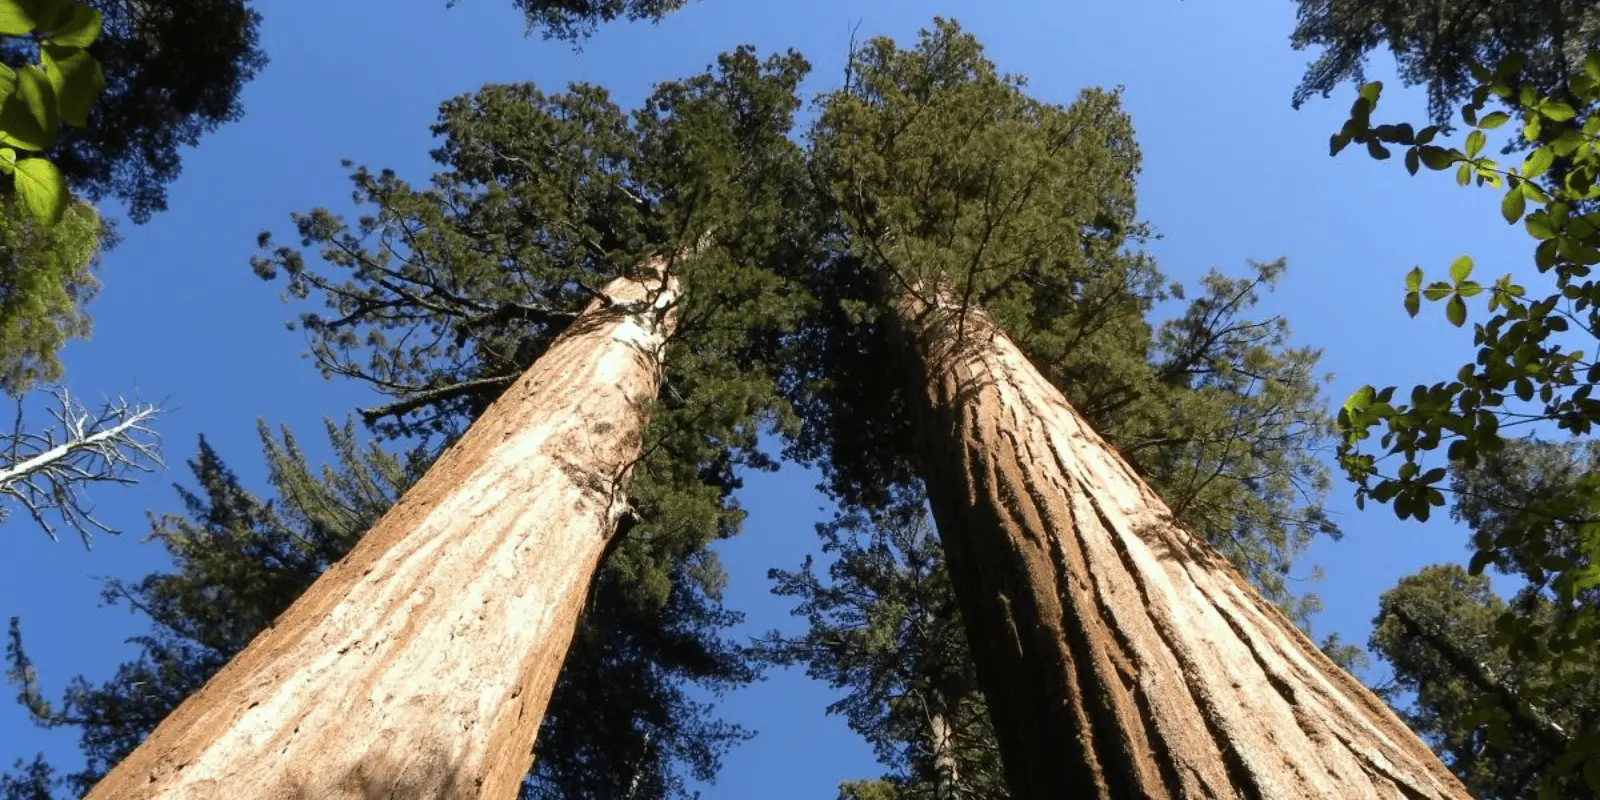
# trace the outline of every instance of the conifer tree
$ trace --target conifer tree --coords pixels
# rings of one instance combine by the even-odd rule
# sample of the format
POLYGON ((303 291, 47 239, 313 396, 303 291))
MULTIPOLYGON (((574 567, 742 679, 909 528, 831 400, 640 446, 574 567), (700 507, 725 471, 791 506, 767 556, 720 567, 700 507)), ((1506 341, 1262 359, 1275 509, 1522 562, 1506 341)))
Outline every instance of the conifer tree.
MULTIPOLYGON (((246 489, 205 441, 190 466, 196 488, 179 490, 186 512, 158 517, 150 534, 172 555, 174 570, 152 574, 133 584, 107 583, 105 601, 134 608, 151 618, 152 632, 135 640, 140 653, 101 685, 75 678, 60 704, 51 704, 37 691, 16 621, 12 623, 11 667, 25 704, 42 725, 77 727, 86 763, 84 769, 62 776, 42 760, 20 765, 4 786, 29 787, 26 797, 46 797, 58 786, 74 797, 82 796, 112 766, 119 762, 174 708, 196 690, 361 537, 432 459, 425 447, 398 457, 359 439, 352 423, 326 430, 336 461, 319 470, 311 465, 291 432, 260 431, 274 498, 262 501, 246 489)), ((622 797, 631 785, 643 796, 677 797, 682 773, 710 780, 724 751, 746 735, 687 698, 685 681, 713 691, 748 681, 749 673, 733 644, 719 637, 720 628, 737 620, 698 590, 691 565, 674 566, 672 599, 654 615, 634 601, 627 584, 607 569, 598 580, 539 735, 539 757, 522 793, 525 798, 622 797)))
MULTIPOLYGON (((493 87, 445 105, 439 128, 446 141, 436 155, 449 169, 429 191, 413 192, 393 175, 356 171, 357 187, 382 212, 362 219, 358 231, 377 245, 370 251, 326 212, 300 218, 306 243, 321 243, 333 269, 323 274, 291 248, 277 248, 259 264, 263 274, 284 274, 299 297, 316 291, 340 316, 304 318, 314 353, 327 371, 365 378, 402 396, 368 414, 388 431, 455 436, 521 368, 552 369, 551 340, 571 339, 573 313, 601 281, 651 253, 681 251, 715 229, 715 243, 667 266, 667 280, 698 287, 669 305, 678 332, 663 349, 668 365, 661 402, 645 405, 653 424, 642 435, 619 417, 598 423, 593 435, 633 438, 641 450, 628 494, 614 509, 632 528, 608 557, 639 602, 660 607, 673 599, 669 565, 687 562, 702 588, 715 592, 718 570, 702 546, 712 538, 731 533, 741 515, 727 500, 740 464, 764 465, 754 437, 777 409, 769 378, 742 369, 746 351, 765 347, 750 318, 778 325, 794 311, 774 294, 777 283, 763 266, 794 227, 785 223, 785 195, 795 193, 799 149, 785 139, 804 62, 794 55, 761 62, 747 50, 725 56, 711 74, 663 86, 631 120, 591 86, 548 98, 530 87, 493 87), (427 342, 382 332, 411 327, 435 335, 427 342), (370 348, 358 363, 352 354, 370 348)), ((130 775, 144 773, 140 753, 160 754, 165 730, 159 729, 119 770, 130 775)), ((423 781, 457 780, 440 770, 425 770, 423 781)), ((95 791, 119 791, 115 770, 95 791)), ((506 763, 497 759, 491 781, 504 783, 506 763)), ((317 789, 328 789, 329 773, 309 776, 317 789)), ((207 709, 204 691, 185 706, 207 709)), ((600 404, 584 403, 584 413, 602 413, 600 404)), ((234 663, 252 663, 250 650, 234 663)))
MULTIPOLYGON (((1600 730, 1600 687, 1584 676, 1562 676, 1548 660, 1517 658, 1497 635, 1501 614, 1544 625, 1571 611, 1554 590, 1542 564, 1552 557, 1584 561, 1582 531, 1571 522, 1534 520, 1537 525, 1553 525, 1548 540, 1523 536, 1497 571, 1520 580, 1521 586, 1507 601, 1494 592, 1487 577, 1452 564, 1433 565, 1405 578, 1382 596, 1370 646, 1394 671, 1392 691, 1411 693, 1412 701, 1401 708, 1402 716, 1435 747, 1476 798, 1516 798, 1593 796, 1594 788, 1580 775, 1558 776, 1545 790, 1541 782, 1578 734, 1600 730), (1490 725, 1485 710, 1506 715, 1507 724, 1490 725)), ((1468 526, 1481 541, 1505 540, 1504 533, 1530 523, 1525 517, 1545 504, 1570 502, 1587 496, 1579 482, 1595 470, 1600 451, 1592 441, 1563 443, 1526 439, 1512 441, 1471 468, 1458 468, 1452 478, 1452 517, 1468 526)), ((1578 602, 1593 605, 1597 590, 1590 590, 1578 602)))
POLYGON ((882 406, 864 405, 848 395, 867 384, 821 368, 797 384, 815 385, 810 433, 838 492, 849 502, 881 503, 889 488, 919 478, 928 491, 1013 796, 1361 796, 1400 792, 1420 797, 1464 797, 1460 784, 1378 699, 1325 656, 1204 542, 1175 523, 1172 513, 1051 384, 1059 365, 1060 313, 1083 283, 1118 274, 1132 201, 1133 143, 1111 105, 1091 94, 1067 109, 1034 101, 983 58, 978 44, 951 23, 942 22, 909 51, 877 39, 853 63, 850 85, 829 97, 811 135, 819 179, 835 202, 833 257, 805 277, 845 291, 836 328, 815 330, 813 348, 876 350, 898 377, 878 384, 882 406), (871 408, 882 428, 864 433, 851 408, 871 408))

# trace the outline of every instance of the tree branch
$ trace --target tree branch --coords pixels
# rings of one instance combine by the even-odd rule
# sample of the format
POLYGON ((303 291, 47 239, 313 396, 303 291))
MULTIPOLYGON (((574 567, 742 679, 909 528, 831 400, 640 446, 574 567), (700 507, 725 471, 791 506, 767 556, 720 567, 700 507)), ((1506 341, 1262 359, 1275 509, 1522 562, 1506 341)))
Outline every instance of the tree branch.
POLYGON ((360 409, 359 412, 365 422, 371 423, 388 416, 398 417, 422 407, 438 402, 495 388, 503 388, 516 380, 517 374, 479 378, 439 387, 423 390, 407 395, 399 401, 381 406, 360 409))
POLYGON ((1465 653, 1450 639, 1420 622, 1401 603, 1389 603, 1386 610, 1394 616, 1408 632, 1422 640, 1438 653, 1450 667, 1481 691, 1497 698, 1502 706, 1522 728, 1556 749, 1564 749, 1569 741, 1569 734, 1541 710, 1521 697, 1515 689, 1496 679, 1487 666, 1465 653))

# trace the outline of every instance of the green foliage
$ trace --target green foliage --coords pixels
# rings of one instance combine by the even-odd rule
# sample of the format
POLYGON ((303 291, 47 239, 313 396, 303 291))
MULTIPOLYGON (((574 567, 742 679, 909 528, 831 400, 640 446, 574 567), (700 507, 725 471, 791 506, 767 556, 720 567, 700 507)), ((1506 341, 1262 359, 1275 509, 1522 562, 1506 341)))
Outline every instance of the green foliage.
POLYGON ((68 124, 57 136, 49 156, 75 194, 91 201, 113 198, 124 200, 129 218, 140 223, 166 207, 166 186, 181 173, 181 149, 196 146, 203 135, 241 116, 240 91, 267 62, 258 43, 259 17, 248 0, 171 0, 167 1, 83 0, 83 5, 52 0, 8 0, 13 6, 78 8, 51 33, 58 45, 41 48, 26 39, 0 39, 0 62, 19 72, 24 65, 44 61, 58 99, 57 112, 68 124), (92 13, 102 20, 102 30, 90 46, 83 23, 92 13), (103 79, 104 88, 91 108, 81 98, 103 79), (93 57, 86 62, 65 48, 86 48, 93 57))
POLYGON ((808 630, 793 639, 773 631, 757 644, 756 653, 762 660, 781 665, 805 664, 809 676, 844 691, 844 696, 828 706, 829 713, 842 715, 852 729, 872 744, 880 761, 892 770, 879 787, 852 783, 841 788, 841 797, 874 797, 885 790, 904 798, 934 797, 933 788, 939 784, 941 759, 949 765, 950 789, 965 797, 1003 798, 1008 796, 992 731, 937 538, 923 508, 921 495, 911 494, 889 509, 845 515, 819 528, 823 553, 833 558, 825 581, 809 557, 799 571, 770 570, 777 595, 796 598, 795 615, 807 618, 808 630))
POLYGON ((14 196, 0 199, 0 392, 18 397, 38 383, 58 381, 63 371, 56 355, 67 340, 87 336, 91 326, 84 308, 99 287, 93 273, 104 234, 100 219, 92 207, 78 202, 69 206, 58 225, 43 226, 20 208, 21 201, 14 196))
MULTIPOLYGON (((850 86, 828 97, 812 136, 817 179, 828 199, 823 257, 812 270, 795 277, 811 286, 817 308, 793 338, 784 385, 802 421, 788 448, 791 456, 819 463, 842 516, 819 530, 831 562, 824 578, 810 561, 798 571, 773 571, 777 594, 792 597, 809 626, 797 638, 769 637, 759 652, 781 663, 798 663, 846 693, 832 708, 874 745, 891 774, 841 787, 840 798, 933 797, 937 780, 925 707, 944 707, 953 724, 959 796, 1003 797, 994 744, 939 549, 922 525, 913 433, 886 315, 895 286, 918 279, 943 279, 995 317, 1032 360, 1159 491, 1182 521, 1220 548, 1260 589, 1304 624, 1318 601, 1290 593, 1286 576, 1313 534, 1337 534, 1320 507, 1330 481, 1314 453, 1333 433, 1320 393, 1316 351, 1290 348, 1285 320, 1250 313, 1286 268, 1282 261, 1252 265, 1254 274, 1236 280, 1214 272, 1203 278, 1198 295, 1160 326, 1149 321, 1159 302, 1184 299, 1139 248, 1148 235, 1133 205, 1140 155, 1117 93, 1089 89, 1064 108, 1028 98, 1020 80, 998 76, 972 38, 944 21, 908 50, 882 39, 868 43, 852 65, 850 86)), ((1335 640, 1328 647, 1347 658, 1351 653, 1335 640)))
MULTIPOLYGON (((1581 538, 1576 527, 1535 519, 1553 535, 1548 539, 1530 538, 1508 550, 1505 572, 1524 581, 1509 604, 1493 593, 1487 578, 1453 565, 1433 566, 1405 579, 1382 597, 1371 645, 1394 668, 1396 688, 1415 694, 1413 706, 1400 709, 1410 724, 1434 746, 1478 798, 1535 798, 1541 777, 1565 752, 1569 732, 1594 731, 1600 724, 1600 684, 1594 675, 1557 674, 1549 660, 1514 657, 1510 647, 1496 636, 1502 616, 1527 624, 1549 625, 1564 611, 1542 578, 1541 562, 1553 553, 1563 558, 1580 558, 1581 538)), ((1493 541, 1506 531, 1526 526, 1526 510, 1573 498, 1583 477, 1600 465, 1600 447, 1593 443, 1555 443, 1514 439, 1471 469, 1457 469, 1452 476, 1452 515, 1471 528, 1477 541, 1493 541)), ((1579 797, 1591 792, 1579 776, 1573 775, 1550 782, 1558 797, 1579 797)), ((1600 594, 1591 590, 1580 602, 1592 606, 1600 594)))
POLYGON ((807 64, 794 53, 760 60, 749 48, 723 55, 705 74, 662 84, 631 114, 615 106, 602 88, 580 84, 553 95, 529 85, 493 85, 444 103, 434 131, 442 140, 433 155, 442 168, 425 187, 414 187, 390 172, 352 171, 361 216, 351 224, 323 209, 295 217, 302 248, 269 245, 254 266, 263 277, 282 281, 289 296, 321 305, 299 319, 323 374, 364 381, 395 401, 364 412, 382 434, 447 440, 461 431, 562 332, 600 286, 657 254, 684 253, 714 230, 712 244, 670 264, 686 290, 665 359, 666 373, 628 489, 635 523, 607 559, 605 583, 616 596, 589 609, 581 642, 606 656, 595 663, 596 675, 563 684, 549 714, 569 739, 597 742, 565 763, 542 742, 538 769, 564 764, 572 783, 548 782, 550 797, 590 796, 598 781, 633 780, 673 797, 685 791, 671 777, 678 765, 709 778, 721 747, 743 733, 725 728, 698 751, 676 750, 664 732, 712 730, 708 709, 683 702, 663 703, 661 731, 645 742, 634 720, 650 713, 635 697, 677 696, 685 679, 714 690, 751 679, 745 666, 707 643, 695 669, 671 666, 689 657, 683 639, 720 643, 720 630, 734 619, 717 605, 724 577, 708 543, 737 532, 744 516, 733 499, 741 469, 770 469, 773 461, 756 446, 761 430, 787 424, 772 372, 779 340, 806 306, 771 269, 811 247, 801 218, 807 199, 803 152, 789 137, 807 64))
POLYGON ((1156 328, 1145 317, 1167 294, 1165 279, 1139 247, 1147 235, 1133 204, 1140 155, 1117 93, 1087 89, 1065 108, 1028 97, 1020 79, 999 76, 971 37, 943 20, 911 50, 881 39, 867 44, 855 60, 850 87, 829 96, 812 135, 819 178, 835 204, 830 258, 808 279, 821 308, 796 338, 786 384, 803 423, 791 453, 822 464, 832 493, 847 506, 880 507, 893 488, 912 484, 914 441, 900 386, 882 365, 894 362, 880 310, 892 302, 887 287, 938 278, 990 314, 1091 423, 1141 469, 1182 521, 1217 545, 1276 601, 1288 600, 1282 577, 1313 534, 1335 532, 1319 507, 1328 479, 1311 451, 1333 431, 1321 404, 1315 351, 1287 347, 1288 327, 1281 318, 1251 319, 1245 316, 1284 270, 1283 261, 1254 265, 1255 276, 1235 280, 1212 273, 1202 281, 1203 294, 1174 319, 1156 328))
MULTIPOLYGON (((619 19, 634 21, 647 20, 656 22, 687 5, 691 0, 514 0, 515 6, 525 14, 530 30, 540 29, 545 37, 577 43, 587 38, 602 24, 619 19)), ((452 5, 459 0, 450 0, 452 5)))
MULTIPOLYGON (((1600 57, 1585 59, 1583 72, 1572 76, 1560 98, 1544 94, 1523 72, 1528 60, 1514 54, 1492 68, 1469 65, 1476 82, 1461 116, 1478 130, 1500 124, 1498 116, 1480 114, 1489 103, 1499 103, 1528 121, 1520 134, 1531 150, 1521 166, 1505 166, 1471 151, 1434 144, 1435 126, 1414 133, 1410 125, 1370 125, 1381 87, 1367 86, 1333 145, 1335 151, 1348 142, 1407 147, 1407 161, 1443 171, 1455 165, 1458 182, 1503 190, 1502 213, 1512 223, 1519 221, 1534 240, 1532 259, 1545 287, 1532 291, 1507 274, 1487 286, 1470 280, 1472 261, 1458 258, 1449 279, 1424 286, 1420 269, 1407 276, 1405 306, 1414 316, 1424 300, 1446 302, 1446 320, 1460 328, 1468 322, 1467 304, 1486 300, 1488 315, 1472 325, 1476 359, 1457 370, 1454 380, 1414 387, 1408 403, 1396 401, 1396 387, 1364 387, 1348 399, 1338 418, 1344 436, 1339 463, 1358 486, 1357 499, 1392 503, 1397 516, 1424 520, 1446 500, 1440 487, 1449 465, 1470 471, 1507 448, 1509 428, 1520 425, 1563 431, 1574 437, 1588 436, 1600 415, 1600 400, 1591 398, 1600 370, 1591 353, 1600 327, 1600 287, 1589 275, 1600 259, 1600 215, 1597 211, 1600 117, 1588 111, 1600 97, 1600 57), (1373 428, 1382 428, 1375 452, 1370 452, 1373 428), (1381 470, 1380 459, 1399 465, 1381 470)), ((1518 570, 1564 612, 1553 616, 1503 614, 1495 629, 1495 645, 1509 648, 1510 657, 1549 665, 1553 680, 1588 685, 1600 668, 1600 610, 1586 599, 1600 582, 1600 474, 1589 470, 1572 483, 1573 491, 1540 497, 1509 522, 1477 531, 1469 572, 1476 575, 1488 566, 1518 570)), ((1600 793, 1600 730, 1578 731, 1545 775, 1545 791, 1571 773, 1591 774, 1600 793)))
POLYGON ((1426 86, 1432 122, 1447 124, 1457 104, 1468 97, 1474 84, 1468 63, 1495 63, 1510 53, 1530 53, 1526 77, 1542 94, 1558 93, 1578 70, 1587 52, 1600 44, 1600 11, 1586 0, 1552 0, 1532 4, 1515 0, 1415 0, 1399 3, 1382 0, 1298 0, 1298 22, 1291 38, 1294 48, 1320 47, 1320 55, 1311 63, 1294 95, 1295 108, 1314 95, 1326 96, 1344 82, 1364 83, 1368 55, 1385 46, 1394 57, 1404 84, 1426 86))
POLYGON ((15 188, 29 214, 40 224, 55 225, 65 213, 69 202, 65 179, 60 170, 41 157, 19 158, 14 148, 38 153, 51 148, 62 122, 77 127, 86 126, 88 113, 106 83, 98 62, 83 49, 93 44, 101 29, 101 13, 74 0, 0 0, 0 36, 28 37, 39 53, 40 65, 27 64, 15 69, 0 63, 0 143, 11 146, 0 154, 0 173, 13 176, 15 188))
MULTIPOLYGON (((42 725, 79 727, 86 767, 57 779, 45 764, 18 765, 19 774, 0 778, 0 787, 61 787, 77 797, 129 752, 173 709, 221 668, 358 539, 426 468, 432 451, 422 447, 397 458, 373 443, 360 443, 352 425, 330 425, 327 430, 337 463, 315 470, 287 429, 275 437, 264 425, 260 432, 275 500, 261 500, 247 490, 205 441, 190 466, 199 490, 179 489, 187 512, 154 520, 152 533, 173 559, 174 571, 150 575, 135 584, 107 583, 103 596, 109 604, 125 603, 151 620, 153 631, 133 640, 140 652, 102 685, 75 678, 58 706, 40 696, 14 619, 8 656, 21 701, 42 725)), ((681 771, 702 779, 713 775, 722 753, 747 733, 712 718, 708 706, 688 697, 682 682, 690 680, 715 691, 752 679, 738 649, 713 635, 738 619, 705 599, 691 569, 676 569, 666 601, 658 607, 639 604, 623 570, 607 569, 596 583, 587 617, 580 625, 539 736, 539 763, 523 789, 525 798, 623 797, 630 786, 642 796, 681 796, 681 771)))

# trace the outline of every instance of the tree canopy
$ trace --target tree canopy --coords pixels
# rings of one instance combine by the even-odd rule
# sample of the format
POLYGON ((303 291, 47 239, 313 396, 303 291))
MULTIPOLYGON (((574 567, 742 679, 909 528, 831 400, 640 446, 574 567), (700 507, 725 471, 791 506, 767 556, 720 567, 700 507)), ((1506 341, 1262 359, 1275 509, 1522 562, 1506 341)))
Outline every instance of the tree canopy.
MULTIPOLYGON (((691 0, 513 0, 517 8, 525 14, 530 30, 540 30, 545 37, 577 43, 591 35, 600 25, 622 19, 637 21, 645 20, 656 22, 688 5, 691 0)), ((452 4, 460 0, 451 0, 452 4)))
POLYGON ((846 693, 829 708, 874 745, 890 774, 840 788, 843 797, 1005 797, 995 743, 940 549, 921 513, 925 498, 914 472, 915 447, 892 349, 887 291, 917 276, 944 274, 969 303, 990 309, 1033 360, 1162 493, 1182 521, 1224 551, 1260 588, 1304 625, 1318 602, 1289 591, 1291 568, 1313 535, 1338 533, 1320 508, 1329 480, 1312 452, 1331 443, 1331 420, 1322 408, 1316 351, 1290 347, 1286 321, 1250 313, 1286 267, 1282 261, 1254 265, 1246 278, 1207 274, 1196 297, 1163 324, 1150 322, 1156 307, 1185 299, 1141 248, 1149 234, 1133 203, 1140 154, 1117 92, 1086 90, 1064 108, 1028 98, 1022 80, 998 75, 971 36, 943 20, 905 50, 885 38, 866 43, 850 69, 850 85, 827 97, 810 141, 827 213, 826 254, 807 275, 818 305, 794 338, 785 385, 801 419, 789 455, 821 465, 827 490, 842 506, 839 518, 819 528, 827 574, 809 559, 798 571, 774 570, 775 593, 792 598, 807 627, 797 636, 770 635, 757 651, 778 663, 797 663, 846 693))
POLYGON ((1383 0, 1298 0, 1298 22, 1290 40, 1296 49, 1321 48, 1293 95, 1295 108, 1314 95, 1326 96, 1342 83, 1367 81, 1366 68, 1373 51, 1386 47, 1396 60, 1401 81, 1426 88, 1432 122, 1445 125, 1475 85, 1467 65, 1471 63, 1494 64, 1513 52, 1530 57, 1525 78, 1543 93, 1564 92, 1570 78, 1578 72, 1585 54, 1600 45, 1600 9, 1582 0, 1554 0, 1532 3, 1509 0, 1422 0, 1400 3, 1383 0))
MULTIPOLYGON (((1362 86, 1344 129, 1332 137, 1333 152, 1351 143, 1363 143, 1373 157, 1388 158, 1391 147, 1404 148, 1407 169, 1453 170, 1458 183, 1502 190, 1500 211, 1507 224, 1521 224, 1534 241, 1530 278, 1547 282, 1532 293, 1511 272, 1489 282, 1476 275, 1470 255, 1456 256, 1442 278, 1429 282, 1420 266, 1405 275, 1403 304, 1414 317, 1426 302, 1443 304, 1445 319, 1456 328, 1468 325, 1470 303, 1487 300, 1487 314, 1471 325, 1476 358, 1455 371, 1453 379, 1414 386, 1407 403, 1396 387, 1364 386, 1347 399, 1339 414, 1341 466, 1356 485, 1358 505, 1369 499, 1390 504, 1400 518, 1428 519, 1432 509, 1446 505, 1444 481, 1452 468, 1472 470, 1506 452, 1516 428, 1549 436, 1585 437, 1600 418, 1600 401, 1590 396, 1600 372, 1590 349, 1600 327, 1600 296, 1589 272, 1600 260, 1600 217, 1594 212, 1600 159, 1593 145, 1600 123, 1592 108, 1600 97, 1600 53, 1589 54, 1558 95, 1546 94, 1523 70, 1530 60, 1516 52, 1492 66, 1468 63, 1474 82, 1461 116, 1472 128, 1458 148, 1439 143, 1437 125, 1419 129, 1407 123, 1373 125, 1372 116, 1384 88, 1378 82, 1362 86), (1484 153, 1491 134, 1516 114, 1525 121, 1515 133, 1529 152, 1520 165, 1504 166, 1484 153)), ((1593 602, 1600 580, 1600 474, 1588 469, 1561 491, 1534 493, 1514 514, 1504 513, 1505 494, 1492 492, 1461 507, 1476 529, 1468 572, 1474 576, 1491 566, 1520 575, 1556 609, 1551 614, 1519 614, 1508 608, 1496 618, 1493 641, 1516 661, 1545 665, 1549 681, 1522 686, 1519 702, 1543 705, 1550 686, 1593 686, 1597 674, 1596 645, 1600 640, 1600 608, 1593 602)), ((1539 790, 1551 797, 1568 777, 1580 773, 1591 791, 1600 792, 1600 728, 1569 730, 1540 778, 1539 790)), ((1496 730, 1523 720, 1516 703, 1487 702, 1475 722, 1496 730)))
MULTIPOLYGON (((1547 587, 1527 580, 1540 568, 1542 541, 1529 539, 1526 546, 1513 547, 1503 571, 1523 582, 1507 602, 1494 592, 1486 575, 1473 575, 1453 564, 1431 566, 1403 579, 1381 597, 1370 647, 1394 668, 1394 689, 1414 694, 1414 701, 1401 709, 1410 726, 1430 742, 1479 798, 1538 798, 1541 778, 1564 753, 1568 736, 1600 726, 1600 688, 1593 675, 1562 678, 1547 660, 1514 658, 1508 645, 1497 638, 1498 619, 1508 614, 1528 625, 1551 625, 1562 610, 1547 587), (1503 708, 1512 713, 1507 726, 1484 725, 1484 708, 1503 708)), ((1600 450, 1593 441, 1562 443, 1519 438, 1470 469, 1457 469, 1451 479, 1453 517, 1467 525, 1477 539, 1492 541, 1527 523, 1518 517, 1561 496, 1577 495, 1582 477, 1600 465, 1600 450)), ((1579 529, 1560 523, 1553 532, 1556 553, 1576 557, 1583 546, 1579 529)), ((1590 790, 1579 776, 1569 775, 1552 782, 1559 797, 1580 797, 1590 790)))
MULTIPOLYGON (((83 127, 67 127, 49 154, 75 193, 91 201, 113 198, 125 202, 129 218, 140 223, 166 207, 166 186, 181 173, 181 148, 196 146, 204 134, 243 115, 239 93, 267 62, 258 39, 259 15, 246 0, 185 0, 157 3, 140 0, 84 0, 103 16, 103 32, 87 51, 100 62, 106 85, 83 127)), ((0 40, 0 62, 17 69, 34 58, 32 44, 23 40, 0 40)))
MULTIPOLYGON (((319 307, 299 319, 324 374, 363 381, 394 401, 366 412, 378 431, 430 457, 461 431, 559 334, 602 282, 639 266, 650 253, 675 254, 709 243, 673 265, 687 291, 667 356, 668 374, 629 487, 631 515, 598 580, 545 720, 529 797, 685 795, 684 776, 711 778, 724 748, 746 735, 688 696, 689 684, 714 692, 750 680, 753 674, 723 633, 738 618, 720 606, 722 570, 705 545, 738 531, 743 515, 734 499, 739 470, 771 468, 757 435, 785 418, 765 356, 798 309, 769 266, 802 246, 803 159, 788 135, 807 63, 794 53, 762 59, 745 48, 726 54, 705 74, 663 84, 632 114, 619 109, 599 87, 581 85, 550 95, 530 85, 494 85, 443 103, 436 129, 440 172, 418 189, 391 172, 352 168, 359 217, 351 224, 325 209, 295 216, 302 247, 274 246, 266 235, 256 271, 319 307)), ((217 500, 192 507, 189 519, 228 552, 244 548, 230 572, 169 575, 199 597, 246 588, 261 580, 305 587, 326 564, 308 562, 280 582, 270 546, 273 530, 315 539, 305 524, 268 520, 223 532, 206 527, 217 500)), ((160 703, 168 710, 202 682, 295 595, 240 596, 259 610, 239 621, 243 639, 176 657, 185 678, 160 703)), ((276 515, 276 505, 244 500, 228 481, 202 477, 202 486, 252 515, 276 515)), ((329 487, 365 484, 366 466, 350 462, 323 479, 329 487)), ((86 728, 137 738, 160 718, 86 728)), ((370 514, 327 545, 341 553, 374 517, 370 514)), ((131 686, 111 683, 103 696, 125 698, 131 686)), ((171 622, 181 632, 194 623, 184 612, 171 622)), ((279 505, 305 501, 288 495, 281 486, 279 505)), ((126 750, 107 750, 102 769, 126 750)))

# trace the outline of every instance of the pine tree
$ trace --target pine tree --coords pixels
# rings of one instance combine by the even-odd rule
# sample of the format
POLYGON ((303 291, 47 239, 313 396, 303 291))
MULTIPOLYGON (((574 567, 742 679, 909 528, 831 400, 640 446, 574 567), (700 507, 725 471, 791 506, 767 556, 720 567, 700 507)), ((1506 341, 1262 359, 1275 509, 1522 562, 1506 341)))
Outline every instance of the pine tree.
POLYGON ((1067 109, 1028 99, 1017 80, 997 75, 973 39, 943 21, 911 51, 875 40, 855 59, 849 87, 830 96, 812 134, 817 168, 837 205, 833 259, 806 277, 858 293, 842 309, 843 329, 815 335, 838 348, 873 349, 895 365, 900 379, 880 389, 892 402, 872 408, 879 418, 905 422, 870 434, 878 447, 865 451, 840 399, 859 385, 818 370, 813 435, 845 500, 881 504, 886 486, 907 485, 914 476, 926 484, 1014 797, 1030 798, 1089 793, 1103 797, 1254 793, 1271 797, 1358 796, 1401 790, 1425 797, 1463 797, 1459 784, 1377 698, 1337 667, 1208 546, 1173 522, 1171 512, 1053 387, 1060 308, 1073 305, 1074 290, 1097 277, 1126 274, 1125 237, 1136 161, 1131 136, 1113 124, 1115 106, 1091 94, 1067 109), (863 450, 878 458, 850 463, 863 450))
POLYGON ((87 797, 128 798, 223 790, 236 797, 470 796, 515 793, 532 761, 528 746, 541 722, 596 567, 626 510, 625 484, 642 446, 643 410, 659 386, 660 354, 671 331, 677 289, 669 261, 641 274, 613 279, 543 356, 453 444, 359 542, 94 786, 87 797))
POLYGON ((845 784, 842 796, 860 796, 869 791, 888 791, 895 797, 941 800, 1008 797, 985 704, 977 683, 943 557, 920 495, 915 493, 882 510, 849 513, 819 528, 823 553, 833 558, 826 580, 817 575, 810 557, 798 572, 772 570, 777 595, 798 598, 794 614, 806 617, 808 628, 800 637, 784 637, 774 631, 758 643, 756 656, 778 665, 805 664, 809 676, 846 691, 842 698, 829 706, 829 712, 843 715, 852 730, 865 737, 891 773, 876 784, 845 784))
MULTIPOLYGON (((1494 593, 1486 575, 1471 575, 1458 565, 1434 565, 1407 577, 1382 596, 1370 647, 1394 669, 1394 691, 1411 693, 1413 701, 1400 709, 1403 717, 1432 744, 1477 798, 1539 798, 1540 782, 1577 734, 1600 730, 1600 685, 1559 676, 1549 661, 1516 658, 1497 634, 1503 612, 1535 621, 1550 620, 1572 611, 1552 589, 1541 563, 1550 557, 1583 559, 1582 531, 1576 526, 1557 521, 1552 541, 1528 538, 1510 552, 1501 571, 1523 582, 1509 603, 1494 593), (1490 715, 1503 717, 1505 725, 1488 725, 1490 715)), ((1453 478, 1453 516, 1485 541, 1496 541, 1504 531, 1528 524, 1528 509, 1585 497, 1578 480, 1595 469, 1600 453, 1596 444, 1515 440, 1471 469, 1458 469, 1453 478)), ((1568 775, 1550 786, 1562 797, 1593 796, 1594 790, 1578 775, 1568 775)), ((1595 589, 1577 601, 1593 605, 1595 589)))

